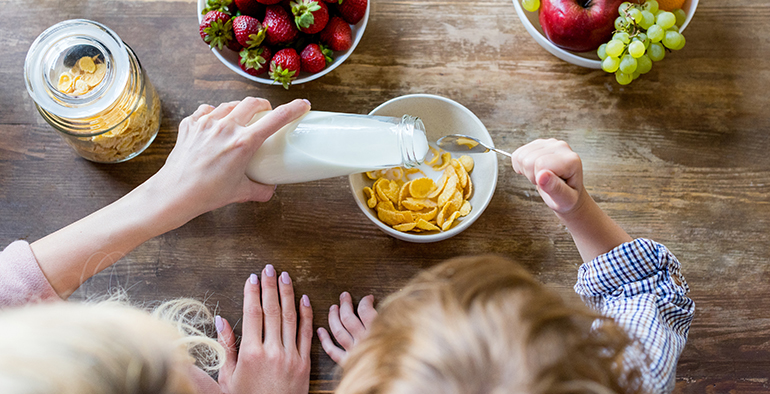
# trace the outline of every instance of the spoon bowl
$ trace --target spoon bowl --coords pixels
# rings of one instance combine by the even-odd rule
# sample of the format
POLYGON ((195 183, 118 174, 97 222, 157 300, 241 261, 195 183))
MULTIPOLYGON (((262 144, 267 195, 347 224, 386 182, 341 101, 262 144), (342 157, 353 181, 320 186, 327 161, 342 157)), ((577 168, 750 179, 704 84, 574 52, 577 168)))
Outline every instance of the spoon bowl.
POLYGON ((485 153, 491 150, 508 157, 512 157, 510 153, 497 149, 482 142, 478 139, 467 135, 457 134, 452 134, 441 137, 437 142, 438 147, 448 152, 463 153, 485 153))

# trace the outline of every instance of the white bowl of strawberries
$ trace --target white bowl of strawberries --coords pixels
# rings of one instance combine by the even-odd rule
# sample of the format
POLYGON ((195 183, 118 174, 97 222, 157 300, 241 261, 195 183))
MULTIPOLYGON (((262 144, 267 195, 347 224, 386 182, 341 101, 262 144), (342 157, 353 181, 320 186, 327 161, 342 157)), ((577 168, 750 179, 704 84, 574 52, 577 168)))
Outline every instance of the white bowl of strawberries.
POLYGON ((362 37, 369 19, 370 7, 369 0, 278 0, 198 0, 197 6, 200 36, 220 61, 234 72, 250 80, 265 84, 282 86, 287 89, 292 85, 312 81, 328 73, 340 65, 350 56, 362 37))

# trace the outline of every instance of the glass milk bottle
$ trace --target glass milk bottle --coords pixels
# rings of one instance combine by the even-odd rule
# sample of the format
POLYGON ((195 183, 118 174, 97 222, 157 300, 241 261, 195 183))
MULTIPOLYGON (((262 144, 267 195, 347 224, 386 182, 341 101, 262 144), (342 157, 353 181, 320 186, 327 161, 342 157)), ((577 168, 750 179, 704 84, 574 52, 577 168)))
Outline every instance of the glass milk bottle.
POLYGON ((79 19, 63 21, 45 30, 31 45, 25 61, 24 74, 27 89, 42 116, 80 156, 95 162, 114 163, 129 160, 144 151, 156 137, 160 126, 160 99, 133 51, 111 30, 101 23, 79 19))
MULTIPOLYGON (((419 118, 407 115, 400 117, 371 116, 315 111, 310 111, 299 119, 285 126, 266 140, 249 163, 246 174, 251 179, 264 184, 283 184, 304 182, 399 166, 413 167, 422 163, 429 149, 423 123, 419 118)), ((269 112, 263 112, 256 115, 251 123, 255 122, 269 112)))

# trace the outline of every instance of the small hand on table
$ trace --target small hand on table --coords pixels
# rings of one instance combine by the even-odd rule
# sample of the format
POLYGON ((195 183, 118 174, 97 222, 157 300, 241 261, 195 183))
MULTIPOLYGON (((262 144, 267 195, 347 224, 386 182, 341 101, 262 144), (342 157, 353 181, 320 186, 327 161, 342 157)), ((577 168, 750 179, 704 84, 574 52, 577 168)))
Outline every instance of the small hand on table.
POLYGON ((326 329, 321 327, 316 331, 324 350, 332 360, 339 364, 343 363, 354 346, 366 337, 374 320, 379 315, 373 306, 374 296, 369 295, 362 298, 358 306, 358 317, 354 311, 352 297, 348 292, 343 292, 340 296, 340 306, 334 305, 330 307, 328 320, 330 329, 334 338, 343 348, 336 346, 326 329))

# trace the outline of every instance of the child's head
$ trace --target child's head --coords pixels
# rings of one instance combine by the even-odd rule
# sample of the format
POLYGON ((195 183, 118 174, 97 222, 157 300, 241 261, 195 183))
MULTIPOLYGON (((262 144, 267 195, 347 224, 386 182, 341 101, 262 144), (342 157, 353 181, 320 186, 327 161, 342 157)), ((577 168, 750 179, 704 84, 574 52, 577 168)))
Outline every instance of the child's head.
POLYGON ((482 256, 452 259, 420 274, 411 280, 404 289, 385 300, 367 338, 355 346, 343 366, 343 375, 337 394, 418 393, 435 392, 448 393, 529 393, 630 392, 623 382, 634 376, 621 370, 623 352, 629 342, 623 331, 610 321, 582 307, 568 305, 560 296, 537 281, 522 267, 501 257, 482 256))
POLYGON ((204 347, 217 356, 219 350, 215 341, 199 336, 189 336, 180 332, 179 325, 186 326, 205 307, 201 304, 186 300, 179 300, 162 306, 154 315, 119 302, 81 303, 60 302, 36 305, 0 312, 0 392, 11 394, 33 393, 38 394, 119 394, 123 393, 168 394, 183 394, 196 392, 189 379, 195 361, 188 350, 199 354, 204 347), (169 322, 167 316, 177 321, 169 322))

